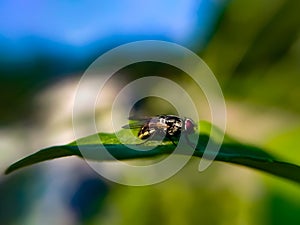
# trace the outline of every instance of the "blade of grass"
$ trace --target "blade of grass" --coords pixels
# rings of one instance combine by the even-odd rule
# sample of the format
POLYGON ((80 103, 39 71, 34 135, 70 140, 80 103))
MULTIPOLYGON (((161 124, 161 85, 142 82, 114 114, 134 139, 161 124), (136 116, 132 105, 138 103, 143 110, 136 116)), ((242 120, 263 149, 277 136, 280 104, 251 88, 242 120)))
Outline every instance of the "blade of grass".
MULTIPOLYGON (((300 166, 281 161, 259 148, 238 143, 223 143, 219 152, 215 160, 241 165, 256 169, 281 177, 300 183, 300 166)), ((121 144, 115 134, 95 134, 82 139, 80 139, 81 147, 81 151, 89 151, 88 155, 90 160, 104 161, 112 159, 106 157, 105 154, 99 154, 99 152, 106 150, 118 160, 132 159, 153 157, 172 153, 175 147, 173 144, 167 142, 151 150, 145 151, 141 151, 133 150, 130 145, 126 146, 121 144), (99 145, 95 144, 100 136, 103 145, 99 150, 99 145), (93 152, 97 152, 97 154, 93 154, 93 152)), ((76 143, 75 141, 67 145, 49 147, 41 150, 18 161, 6 169, 5 174, 8 174, 20 168, 48 160, 58 158, 69 156, 76 156, 83 157, 76 143)), ((198 144, 193 156, 202 157, 208 140, 208 135, 200 135, 198 144)), ((120 135, 126 135, 126 131, 120 131, 120 135)), ((178 154, 186 154, 183 150, 178 154)), ((135 143, 131 143, 136 147, 135 143)), ((207 149, 208 153, 211 150, 207 149)))

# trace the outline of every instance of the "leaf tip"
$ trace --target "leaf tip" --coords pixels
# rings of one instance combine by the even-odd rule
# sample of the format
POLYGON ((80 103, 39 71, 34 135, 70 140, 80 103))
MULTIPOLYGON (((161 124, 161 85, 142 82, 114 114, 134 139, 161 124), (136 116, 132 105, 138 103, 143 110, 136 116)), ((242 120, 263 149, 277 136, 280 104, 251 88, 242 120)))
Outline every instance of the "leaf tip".
POLYGON ((10 165, 4 172, 4 175, 7 175, 14 171, 14 167, 13 169, 10 165))

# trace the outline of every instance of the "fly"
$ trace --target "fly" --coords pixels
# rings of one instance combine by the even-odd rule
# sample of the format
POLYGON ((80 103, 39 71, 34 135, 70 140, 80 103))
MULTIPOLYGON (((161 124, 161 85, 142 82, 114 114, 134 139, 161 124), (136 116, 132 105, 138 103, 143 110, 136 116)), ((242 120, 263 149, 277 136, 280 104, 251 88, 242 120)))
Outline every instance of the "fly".
POLYGON ((168 139, 176 146, 174 140, 179 138, 182 132, 188 144, 192 145, 191 144, 188 138, 188 135, 194 133, 196 126, 192 119, 188 118, 183 118, 173 115, 159 115, 143 119, 132 119, 136 121, 128 125, 122 127, 125 128, 139 128, 138 137, 139 138, 146 141, 155 139, 155 137, 164 137, 168 139))

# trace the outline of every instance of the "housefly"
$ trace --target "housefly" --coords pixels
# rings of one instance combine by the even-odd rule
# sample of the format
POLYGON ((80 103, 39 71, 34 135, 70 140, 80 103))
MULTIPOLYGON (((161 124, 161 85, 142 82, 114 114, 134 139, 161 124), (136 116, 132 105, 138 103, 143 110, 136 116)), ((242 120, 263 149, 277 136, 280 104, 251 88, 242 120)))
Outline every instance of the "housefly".
POLYGON ((122 127, 132 129, 139 128, 138 137, 139 138, 146 141, 150 140, 154 140, 158 138, 164 138, 169 139, 176 146, 174 140, 178 140, 182 132, 188 144, 191 144, 188 138, 188 135, 194 133, 196 126, 192 119, 188 118, 183 118, 173 115, 159 115, 147 118, 139 119, 129 118, 135 121, 122 127))

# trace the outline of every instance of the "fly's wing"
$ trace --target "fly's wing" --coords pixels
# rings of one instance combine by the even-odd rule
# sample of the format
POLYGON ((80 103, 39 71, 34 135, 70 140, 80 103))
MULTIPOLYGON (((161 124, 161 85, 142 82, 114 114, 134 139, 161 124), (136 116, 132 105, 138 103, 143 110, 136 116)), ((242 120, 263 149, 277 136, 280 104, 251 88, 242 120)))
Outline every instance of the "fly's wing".
POLYGON ((127 129, 137 129, 141 128, 144 124, 143 122, 135 121, 134 122, 130 122, 130 123, 123 126, 122 127, 122 128, 127 129))
POLYGON ((122 128, 127 129, 139 129, 145 125, 145 123, 146 123, 151 119, 149 118, 141 118, 129 117, 129 124, 122 126, 122 128))
POLYGON ((167 128, 167 124, 161 121, 161 118, 158 116, 155 116, 151 117, 129 117, 129 121, 130 121, 128 125, 123 126, 122 128, 129 129, 140 128, 147 124, 152 128, 159 128, 157 129, 167 128))

